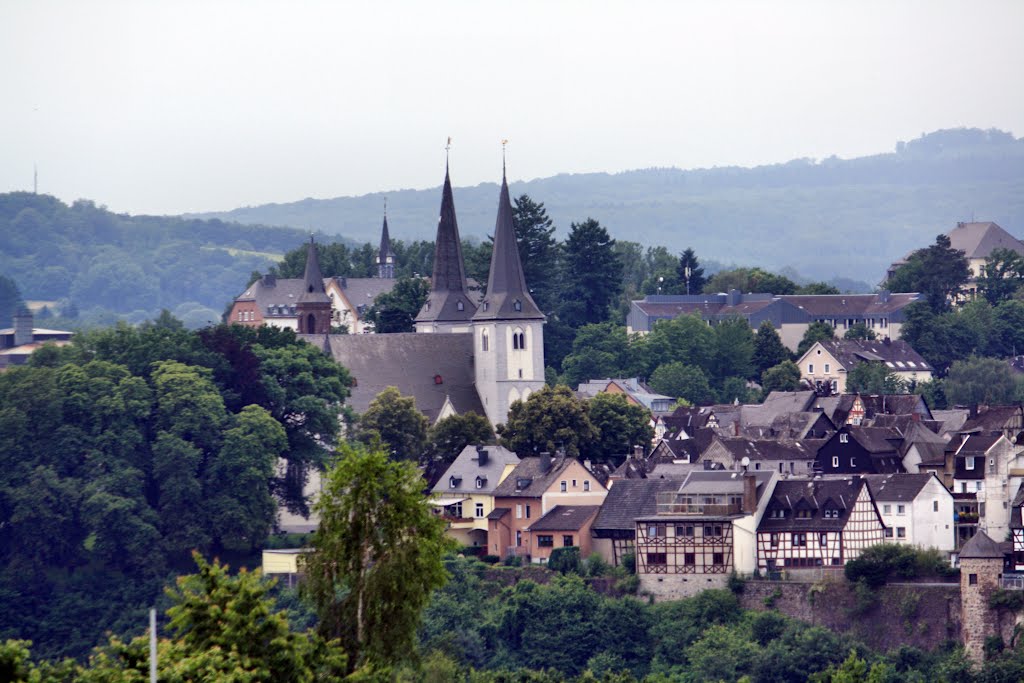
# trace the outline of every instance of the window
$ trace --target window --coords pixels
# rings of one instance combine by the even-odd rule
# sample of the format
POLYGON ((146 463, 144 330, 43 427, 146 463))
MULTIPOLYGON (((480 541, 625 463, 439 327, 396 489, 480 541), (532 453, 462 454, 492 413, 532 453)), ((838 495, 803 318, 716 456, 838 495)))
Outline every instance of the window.
POLYGON ((525 507, 525 518, 528 519, 531 517, 531 506, 527 504, 525 507))
POLYGON ((848 436, 850 436, 846 433, 841 433, 840 436, 840 443, 848 443, 848 436))
POLYGON ((967 483, 965 482, 961 482, 961 493, 967 493, 967 483))
POLYGON ((933 502, 933 512, 938 512, 939 508, 939 503, 936 499, 933 502))
POLYGON ((837 456, 833 456, 832 461, 832 467, 834 468, 838 468, 839 466, 839 457, 837 456))
POLYGON ((584 480, 583 484, 583 488, 584 492, 589 492, 590 490, 590 481, 588 480, 584 480))
POLYGON ((805 547, 807 541, 806 537, 806 533, 793 533, 791 537, 791 542, 793 547, 805 547))
POLYGON ((827 374, 830 372, 830 365, 829 363, 825 363, 824 366, 824 373, 827 374))
POLYGON ((563 535, 562 540, 563 538, 563 547, 574 547, 574 537, 571 535, 563 535))
POLYGON ((982 491, 983 486, 983 482, 981 481, 976 481, 975 484, 975 491, 978 492, 982 491))
POLYGON ((484 516, 484 503, 475 503, 475 517, 480 518, 484 516))
POLYGON ((784 509, 780 509, 776 508, 771 510, 769 514, 770 518, 779 519, 784 519, 786 515, 784 509))
POLYGON ((538 547, 553 547, 553 535, 537 535, 537 543, 538 547))
POLYGON ((653 524, 648 526, 647 533, 648 538, 657 538, 659 535, 659 529, 658 525, 653 524))
POLYGON ((724 559, 724 553, 712 553, 712 564, 720 566, 725 564, 724 559))
POLYGON ((808 365, 808 374, 813 374, 814 372, 814 367, 813 363, 809 364, 808 365))
POLYGON ((824 511, 824 517, 830 519, 839 519, 839 510, 836 508, 826 508, 824 511))
POLYGON ((892 538, 893 536, 893 529, 890 527, 886 527, 884 530, 884 534, 885 538, 892 538))
POLYGON ((475 483, 477 489, 481 489, 485 485, 487 481, 486 477, 477 476, 475 483))
POLYGON ((647 553, 647 565, 667 565, 667 553, 647 553))
POLYGON ((676 537, 682 537, 693 538, 695 535, 695 527, 692 525, 687 525, 683 526, 676 526, 676 537))
POLYGON ((516 518, 518 519, 522 519, 523 517, 523 507, 521 504, 517 504, 516 507, 516 518))
POLYGON ((906 528, 904 527, 897 527, 896 532, 897 537, 900 538, 906 538, 906 528))
POLYGON ((801 519, 810 519, 813 515, 812 510, 808 509, 801 509, 796 512, 796 518, 801 519))
POLYGON ((969 574, 969 585, 977 585, 978 581, 977 574, 971 573, 973 574, 969 574))
POLYGON ((900 515, 904 515, 905 513, 905 506, 906 505, 901 504, 897 505, 897 514, 900 515))
POLYGON ((461 501, 454 504, 446 507, 446 512, 449 516, 457 518, 462 518, 462 505, 461 501))
POLYGON ((521 530, 517 530, 516 533, 516 546, 521 548, 522 544, 522 534, 521 530))
POLYGON ((975 459, 972 455, 965 458, 965 469, 970 470, 975 470, 975 459))
POLYGON ((459 300, 457 303, 457 310, 459 311, 463 311, 464 309, 464 305, 463 301, 459 300))
POLYGON ((562 492, 566 492, 567 490, 567 482, 565 481, 561 481, 560 484, 560 491, 562 492))
POLYGON ((828 544, 828 533, 819 533, 819 545, 822 547, 826 547, 828 544))
POLYGON ((770 547, 778 547, 779 543, 779 533, 770 533, 770 547))
POLYGON ((572 479, 571 482, 572 487, 575 488, 577 487, 577 481, 576 479, 572 479))
POLYGON ((720 525, 704 525, 704 537, 723 537, 723 527, 720 525))
POLYGON ((522 311, 522 304, 521 300, 517 299, 514 302, 514 310, 518 312, 522 311))
POLYGON ((684 565, 689 566, 695 566, 695 553, 684 553, 683 560, 684 565))
POLYGON ((486 331, 482 331, 481 336, 481 349, 485 352, 489 350, 489 336, 486 331))
POLYGON ((891 514, 891 506, 890 504, 887 504, 883 505, 883 514, 887 514, 885 515, 891 514))
POLYGON ((855 458, 851 457, 850 460, 850 467, 852 468, 856 466, 856 462, 855 458))

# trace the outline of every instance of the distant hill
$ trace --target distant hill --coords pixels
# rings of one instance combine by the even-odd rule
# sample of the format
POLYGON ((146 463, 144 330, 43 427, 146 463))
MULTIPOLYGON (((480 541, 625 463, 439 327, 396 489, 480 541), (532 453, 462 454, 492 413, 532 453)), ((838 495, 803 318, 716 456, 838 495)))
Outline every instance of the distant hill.
MULTIPOLYGON (((993 220, 1015 235, 1024 236, 1024 140, 999 130, 955 129, 933 132, 910 142, 898 142, 894 152, 852 159, 804 159, 753 168, 730 167, 690 170, 659 168, 624 172, 563 175, 511 184, 513 195, 525 193, 544 203, 563 238, 571 222, 593 217, 606 226, 614 237, 679 250, 691 245, 702 258, 779 270, 788 266, 813 279, 830 279, 838 275, 878 282, 891 260, 927 243, 962 220, 993 220)), ((403 240, 433 239, 440 200, 440 188, 431 188, 242 208, 227 212, 194 215, 238 222, 311 228, 360 241, 373 241, 379 237, 382 198, 387 194, 391 235, 403 240)), ((487 183, 454 190, 462 236, 485 238, 493 228, 499 186, 487 183)))

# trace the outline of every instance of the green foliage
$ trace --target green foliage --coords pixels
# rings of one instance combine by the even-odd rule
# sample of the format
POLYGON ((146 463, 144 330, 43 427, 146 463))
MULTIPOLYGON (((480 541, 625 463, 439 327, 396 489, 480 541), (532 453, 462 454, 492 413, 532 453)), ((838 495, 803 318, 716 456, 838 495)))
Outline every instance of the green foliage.
MULTIPOLYGON (((560 250, 555 239, 553 221, 548 217, 543 203, 533 201, 528 195, 524 194, 514 199, 512 215, 518 249, 525 278, 535 302, 542 311, 552 311, 556 297, 560 250)), ((484 277, 480 282, 487 282, 484 277)))
POLYGON ((732 270, 718 272, 708 280, 703 291, 707 293, 725 292, 735 289, 745 293, 769 293, 777 295, 789 295, 796 294, 798 289, 797 285, 787 277, 768 272, 759 268, 739 268, 732 270))
POLYGON ((425 462, 434 467, 448 467, 467 445, 480 445, 493 442, 494 434, 488 420, 484 417, 472 412, 449 416, 439 421, 428 429, 425 462))
POLYGON ((683 285, 679 293, 689 294, 691 293, 695 294, 703 291, 706 283, 705 270, 700 264, 693 249, 689 247, 680 254, 679 261, 677 268, 677 277, 679 282, 683 285))
POLYGON ((688 366, 681 362, 675 361, 658 366, 652 375, 649 383, 652 389, 659 393, 677 398, 683 398, 695 405, 705 405, 713 403, 717 398, 704 373, 699 367, 688 366))
POLYGON ((17 285, 12 279, 0 274, 0 327, 9 327, 13 326, 13 316, 22 304, 22 297, 17 285))
POLYGON ((522 456, 544 452, 555 453, 559 447, 564 447, 567 454, 573 457, 590 450, 600 435, 590 418, 588 405, 576 397, 568 387, 559 386, 554 388, 546 387, 530 395, 526 401, 517 401, 512 404, 506 424, 498 425, 497 430, 502 445, 522 456))
POLYGON ((847 579, 853 582, 862 583, 870 588, 877 588, 892 579, 906 580, 921 577, 948 577, 955 573, 938 551, 921 549, 889 543, 882 543, 865 549, 857 558, 848 561, 843 569, 847 579))
POLYGON ((951 302, 955 300, 970 277, 967 260, 962 251, 952 249, 950 239, 947 235, 941 234, 936 237, 935 244, 914 252, 908 257, 907 262, 898 268, 891 279, 885 285, 887 290, 899 292, 920 292, 924 295, 928 304, 935 313, 941 313, 949 310, 951 302))
POLYGON ((361 440, 368 444, 379 441, 392 459, 418 461, 423 454, 426 446, 429 423, 427 419, 416 407, 414 398, 402 396, 396 387, 388 387, 375 398, 359 420, 359 432, 361 440))
POLYGON ((885 364, 881 362, 861 362, 848 372, 846 388, 847 392, 867 395, 894 394, 907 393, 908 388, 906 380, 895 373, 885 364))
POLYGON ((561 547, 552 550, 548 561, 548 568, 563 574, 581 574, 581 566, 580 549, 577 547, 561 547))
POLYGON ((1011 249, 999 248, 992 250, 986 261, 982 276, 978 278, 978 288, 988 302, 994 306, 1008 300, 1016 294, 1024 283, 1024 258, 1011 249))
POLYGON ((829 323, 822 321, 814 321, 809 326, 799 344, 796 354, 797 359, 803 356, 816 342, 833 339, 835 330, 829 323))
POLYGON ((1002 588, 993 591, 988 597, 988 604, 991 609, 1000 610, 1006 610, 1012 612, 1020 612, 1024 607, 1024 594, 1020 591, 1000 589, 1002 588))
POLYGON ((915 387, 913 393, 920 395, 923 397, 930 410, 940 410, 948 408, 948 402, 945 395, 944 380, 940 379, 935 379, 927 382, 919 382, 915 387))
POLYGON ((373 304, 365 313, 365 320, 372 324, 376 333, 398 333, 415 331, 415 319, 425 303, 430 290, 429 280, 419 277, 407 277, 398 280, 391 291, 378 295, 373 304))
POLYGON ((609 461, 612 457, 632 453, 633 446, 638 445, 643 447, 645 452, 649 451, 654 434, 653 428, 650 423, 650 413, 641 406, 629 403, 624 394, 599 393, 589 401, 589 418, 599 433, 599 437, 590 451, 591 457, 597 461, 609 461))
POLYGON ((584 325, 604 322, 608 317, 610 306, 622 289, 622 265, 614 249, 615 240, 610 237, 606 229, 592 218, 580 223, 572 223, 569 234, 563 246, 563 288, 559 313, 560 319, 574 329, 584 325))
POLYGON ((780 337, 774 326, 768 321, 764 321, 758 328, 754 341, 754 348, 751 360, 755 372, 759 378, 768 370, 785 361, 792 359, 792 355, 782 342, 780 337))
POLYGON ((768 393, 772 391, 796 391, 800 389, 800 385, 801 375, 799 367, 791 360, 786 360, 762 373, 761 382, 764 392, 768 393))
POLYGON ((335 464, 327 473, 322 494, 316 506, 322 520, 310 544, 315 551, 306 556, 304 590, 317 606, 321 631, 339 639, 354 664, 386 665, 408 659, 415 652, 415 637, 422 613, 433 590, 444 585, 447 575, 441 559, 450 543, 444 536, 445 522, 430 512, 422 492, 424 483, 412 463, 392 461, 383 450, 344 445, 335 464))
POLYGON ((850 340, 875 340, 877 337, 876 333, 872 330, 863 321, 859 321, 850 326, 849 328, 845 333, 843 338, 850 340))
POLYGON ((740 377, 746 379, 755 377, 753 358, 755 347, 755 338, 748 322, 741 318, 731 318, 720 322, 714 326, 715 340, 715 351, 712 367, 712 381, 719 384, 728 377, 740 377))
POLYGON ((972 356, 966 360, 953 362, 943 385, 947 399, 952 405, 976 405, 980 404, 1003 405, 1016 402, 1019 389, 1019 382, 1006 362, 993 358, 981 358, 972 356))
POLYGON ((796 293, 800 295, 837 295, 843 293, 835 286, 825 282, 812 282, 799 287, 796 293))
POLYGON ((577 332, 572 344, 572 352, 562 360, 563 373, 561 381, 573 388, 581 383, 593 379, 635 376, 634 352, 627 336, 625 327, 611 322, 604 323, 582 326, 577 332))

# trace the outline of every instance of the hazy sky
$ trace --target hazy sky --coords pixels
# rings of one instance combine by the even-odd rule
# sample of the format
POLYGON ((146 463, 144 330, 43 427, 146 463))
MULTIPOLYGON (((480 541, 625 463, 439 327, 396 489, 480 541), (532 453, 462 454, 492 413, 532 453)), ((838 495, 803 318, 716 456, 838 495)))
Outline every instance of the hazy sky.
POLYGON ((854 156, 885 151, 926 131, 957 126, 998 127, 1024 136, 1024 1, 732 2, 419 2, 91 1, 0 0, 0 191, 31 189, 34 163, 39 166, 39 189, 67 201, 87 197, 114 210, 135 213, 181 213, 441 184, 446 136, 452 136, 452 182, 461 186, 500 179, 501 140, 507 137, 510 181, 568 172, 613 171, 656 166, 697 167, 770 163, 797 157, 854 156))

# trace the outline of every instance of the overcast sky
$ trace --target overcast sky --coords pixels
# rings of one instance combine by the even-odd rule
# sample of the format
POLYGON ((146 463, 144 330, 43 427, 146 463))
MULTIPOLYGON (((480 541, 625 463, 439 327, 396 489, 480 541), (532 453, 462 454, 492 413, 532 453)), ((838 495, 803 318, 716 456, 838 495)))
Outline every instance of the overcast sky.
POLYGON ((457 186, 500 180, 501 140, 507 138, 510 181, 568 173, 673 166, 683 168, 771 163, 798 157, 855 156, 892 150, 895 143, 936 129, 961 126, 996 127, 1024 136, 1024 1, 763 2, 413 2, 95 1, 0 0, 0 191, 32 189, 33 164, 39 164, 39 190, 69 201, 83 197, 129 213, 177 213, 440 185, 446 137, 452 136, 452 178, 457 186))

